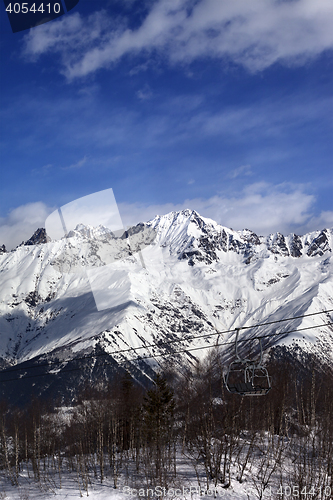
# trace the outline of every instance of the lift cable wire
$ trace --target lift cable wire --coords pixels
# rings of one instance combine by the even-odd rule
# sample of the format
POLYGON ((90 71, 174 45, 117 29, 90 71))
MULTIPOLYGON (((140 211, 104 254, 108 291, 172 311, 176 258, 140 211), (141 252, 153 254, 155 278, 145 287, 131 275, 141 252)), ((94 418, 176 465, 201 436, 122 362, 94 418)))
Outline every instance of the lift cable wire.
POLYGON ((244 329, 249 329, 267 325, 269 325, 282 322, 296 320, 294 319, 299 319, 303 318, 320 314, 333 312, 333 308, 328 310, 312 313, 311 313, 299 316, 295 316, 292 318, 287 318, 273 321, 259 324, 251 326, 248 326, 238 327, 239 330, 244 329))
MULTIPOLYGON (((160 357, 173 356, 177 354, 185 353, 210 348, 216 348, 225 345, 233 345, 235 341, 227 341, 219 344, 215 344, 204 346, 188 348, 178 351, 174 351, 168 354, 163 353, 144 356, 140 356, 118 363, 118 365, 134 361, 138 361, 160 357)), ((279 336, 285 336, 291 333, 296 333, 301 331, 308 330, 325 326, 333 326, 332 322, 321 324, 289 331, 270 334, 248 338, 249 339, 238 340, 238 343, 245 343, 254 340, 279 336)), ((98 354, 84 357, 65 360, 66 361, 60 361, 41 364, 24 368, 9 369, 5 371, 0 371, 0 374, 8 374, 14 371, 24 371, 35 368, 39 368, 45 366, 50 366, 53 364, 58 364, 67 363, 73 361, 82 361, 86 359, 93 359, 99 356, 98 354)), ((169 344, 169 343, 155 344, 122 350, 115 351, 108 353, 103 353, 104 356, 122 354, 130 351, 134 352, 139 349, 146 348, 151 346, 158 347, 169 344)), ((55 373, 47 372, 42 374, 38 374, 19 377, 4 380, 0 380, 0 383, 23 380, 30 378, 35 378, 48 375, 52 375, 55 373)), ((73 368, 66 370, 62 370, 63 373, 82 370, 79 367, 77 368, 73 368)), ((224 332, 218 332, 212 335, 224 333, 234 332, 234 330, 224 332)), ((105 363, 104 366, 112 365, 114 363, 105 363)), ((200 337, 193 337, 194 339, 200 337)))
MULTIPOLYGON (((157 347, 161 348, 165 346, 186 340, 190 341, 202 338, 210 337, 214 335, 224 335, 230 333, 235 333, 235 329, 228 330, 220 332, 214 326, 213 328, 217 331, 203 334, 202 335, 192 336, 186 339, 174 339, 167 341, 156 343, 148 344, 136 347, 131 347, 107 353, 106 352, 74 358, 78 361, 105 356, 130 352, 142 349, 147 349, 157 347)), ((333 309, 297 316, 290 318, 286 318, 265 323, 255 324, 257 325, 239 327, 236 329, 253 329, 257 327, 279 323, 316 315, 333 312, 333 309)), ((1 375, 5 370, 8 374, 8 371, 12 372, 17 371, 27 370, 38 367, 48 367, 65 363, 72 361, 72 358, 67 360, 61 360, 51 361, 33 366, 10 368, 0 371, 1 375)), ((253 340, 260 337, 252 337, 253 340)))

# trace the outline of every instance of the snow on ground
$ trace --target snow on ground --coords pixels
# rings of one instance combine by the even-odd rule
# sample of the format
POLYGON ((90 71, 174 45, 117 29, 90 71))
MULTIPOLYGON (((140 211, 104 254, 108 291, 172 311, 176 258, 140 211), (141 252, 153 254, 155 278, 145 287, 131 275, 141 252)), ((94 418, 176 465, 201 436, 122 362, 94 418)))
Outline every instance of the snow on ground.
MULTIPOLYGON (((240 443, 243 447, 241 452, 232 461, 230 471, 230 487, 225 483, 210 481, 208 486, 203 463, 198 463, 193 456, 184 455, 179 448, 177 455, 177 476, 169 479, 169 485, 157 483, 153 486, 148 486, 144 474, 134 478, 134 470, 132 477, 130 467, 125 474, 125 465, 117 481, 117 488, 114 488, 113 478, 107 477, 101 485, 100 479, 95 477, 92 470, 89 474, 90 483, 86 489, 87 483, 83 476, 79 477, 75 471, 63 470, 61 474, 61 489, 58 471, 44 472, 42 465, 40 483, 33 479, 32 468, 29 464, 29 474, 26 468, 19 475, 18 486, 14 486, 4 472, 0 470, 0 500, 35 500, 62 499, 75 500, 86 496, 91 500, 116 500, 158 498, 169 500, 207 500, 211 498, 223 498, 227 500, 242 500, 300 498, 304 500, 329 500, 333 498, 330 486, 324 486, 321 492, 322 472, 315 473, 316 467, 311 471, 311 477, 306 477, 308 485, 302 494, 297 495, 299 486, 293 484, 294 473, 302 470, 302 460, 298 461, 298 451, 301 442, 290 437, 272 436, 267 432, 262 432, 252 450, 250 460, 247 454, 251 439, 250 434, 244 433, 240 443), (239 480, 242 468, 243 470, 241 481, 239 480)), ((326 484, 330 484, 330 479, 326 477, 326 484)))
MULTIPOLYGON (((231 488, 225 489, 220 485, 215 487, 212 483, 208 491, 203 481, 200 487, 193 477, 192 481, 178 479, 173 486, 168 487, 160 486, 148 487, 144 484, 136 484, 135 487, 124 484, 115 489, 111 480, 105 480, 102 485, 96 481, 88 487, 88 496, 81 484, 81 493, 76 479, 68 477, 63 479, 62 488, 56 487, 52 484, 47 485, 43 484, 40 486, 26 477, 20 477, 20 486, 15 486, 11 485, 10 481, 3 478, 0 481, 0 500, 35 500, 62 499, 75 500, 83 497, 87 497, 91 500, 121 500, 137 498, 149 498, 182 499, 191 500, 215 498, 223 498, 227 500, 253 500, 258 498, 255 488, 246 482, 242 483, 234 482, 231 488)), ((273 490, 268 489, 263 498, 269 498, 270 494, 273 490)))

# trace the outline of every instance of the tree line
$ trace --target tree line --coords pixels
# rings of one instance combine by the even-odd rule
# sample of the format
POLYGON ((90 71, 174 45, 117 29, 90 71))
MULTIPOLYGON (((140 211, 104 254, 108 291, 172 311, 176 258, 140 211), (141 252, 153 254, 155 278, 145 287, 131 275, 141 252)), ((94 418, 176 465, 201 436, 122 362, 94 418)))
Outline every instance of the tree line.
POLYGON ((199 488, 229 488, 235 481, 250 486, 259 500, 274 485, 271 498, 288 498, 288 487, 311 494, 302 498, 328 499, 333 490, 333 377, 331 369, 321 369, 314 360, 309 359, 307 369, 301 369, 293 359, 271 356, 267 366, 272 382, 272 389, 267 396, 245 397, 229 394, 223 384, 220 356, 217 351, 191 369, 180 371, 170 368, 157 374, 151 386, 145 390, 127 374, 97 389, 85 386, 69 409, 36 398, 25 408, 13 408, 4 401, 0 401, 0 474, 6 475, 13 485, 18 485, 23 471, 31 480, 55 490, 62 487, 65 474, 75 478, 81 495, 87 494, 93 481, 111 480, 115 489, 125 484, 133 488, 143 485, 150 487, 158 486, 168 488, 182 482, 182 463, 190 465, 199 488))

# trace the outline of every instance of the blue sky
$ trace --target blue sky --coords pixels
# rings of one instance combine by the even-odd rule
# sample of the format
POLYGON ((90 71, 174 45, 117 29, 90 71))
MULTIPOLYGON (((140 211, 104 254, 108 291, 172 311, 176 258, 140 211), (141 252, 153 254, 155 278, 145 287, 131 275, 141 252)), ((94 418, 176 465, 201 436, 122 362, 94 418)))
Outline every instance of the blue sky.
POLYGON ((125 225, 135 223, 169 211, 190 208, 227 226, 236 229, 249 228, 261 234, 277 231, 301 233, 333 226, 333 122, 332 90, 333 6, 331 0, 163 0, 81 0, 76 8, 59 19, 30 30, 13 34, 4 11, 0 15, 0 54, 1 60, 0 91, 0 243, 11 247, 31 235, 52 210, 74 199, 112 187, 125 225))

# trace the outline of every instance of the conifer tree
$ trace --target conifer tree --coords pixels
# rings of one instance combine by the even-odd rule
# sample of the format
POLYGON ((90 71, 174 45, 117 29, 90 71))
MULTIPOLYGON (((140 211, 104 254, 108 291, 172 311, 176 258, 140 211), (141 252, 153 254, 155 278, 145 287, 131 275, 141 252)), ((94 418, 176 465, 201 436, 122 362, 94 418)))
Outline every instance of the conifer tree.
POLYGON ((165 463, 164 457, 169 450, 172 439, 175 403, 172 389, 167 384, 166 380, 158 373, 154 380, 154 386, 148 390, 144 400, 143 407, 146 439, 151 452, 151 457, 155 465, 156 478, 161 478, 162 468, 165 463))

